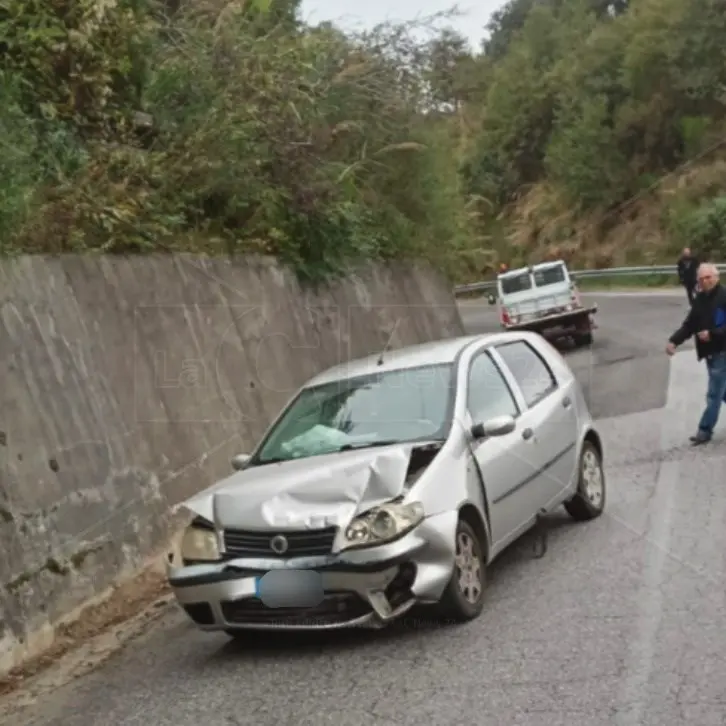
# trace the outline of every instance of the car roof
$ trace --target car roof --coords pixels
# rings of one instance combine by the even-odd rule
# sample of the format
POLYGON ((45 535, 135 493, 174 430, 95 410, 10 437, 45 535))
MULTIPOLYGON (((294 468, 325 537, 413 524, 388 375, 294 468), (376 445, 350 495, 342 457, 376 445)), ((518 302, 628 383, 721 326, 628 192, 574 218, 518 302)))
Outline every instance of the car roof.
POLYGON ((501 334, 479 334, 438 340, 387 351, 383 355, 383 365, 378 365, 380 353, 346 362, 327 369, 308 381, 304 387, 309 387, 339 380, 343 380, 372 373, 414 368, 420 366, 453 363, 461 351, 473 342, 497 338, 501 334))
POLYGON ((529 271, 529 267, 522 267, 511 270, 506 271, 508 272, 500 273, 498 276, 499 279, 504 279, 510 277, 514 277, 520 275, 529 271))
POLYGON ((554 261, 548 261, 529 266, 522 267, 499 274, 497 278, 504 279, 510 277, 514 277, 532 270, 538 270, 561 266, 566 264, 563 260, 558 260, 554 261))
POLYGON ((541 352, 541 337, 536 333, 525 331, 503 331, 494 333, 470 335, 438 340, 388 351, 384 353, 382 365, 378 365, 379 353, 339 364, 320 373, 306 382, 303 387, 306 388, 374 373, 409 369, 429 365, 440 365, 453 363, 459 354, 472 344, 487 344, 492 345, 519 340, 531 342, 541 352))

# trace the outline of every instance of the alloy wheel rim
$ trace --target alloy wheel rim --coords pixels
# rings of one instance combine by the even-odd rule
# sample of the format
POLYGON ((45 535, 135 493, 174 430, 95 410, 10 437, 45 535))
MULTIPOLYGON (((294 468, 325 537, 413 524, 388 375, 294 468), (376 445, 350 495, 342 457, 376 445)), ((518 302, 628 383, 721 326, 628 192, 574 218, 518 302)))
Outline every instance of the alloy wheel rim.
POLYGON ((459 589, 464 597, 470 604, 475 605, 480 598, 483 590, 481 572, 481 561, 473 538, 467 532, 458 532, 457 539, 455 565, 456 565, 459 589))
POLYGON ((604 492, 603 474, 599 459, 593 451, 588 450, 584 453, 582 461, 582 476, 584 493, 588 500, 594 507, 599 508, 602 504, 604 492))

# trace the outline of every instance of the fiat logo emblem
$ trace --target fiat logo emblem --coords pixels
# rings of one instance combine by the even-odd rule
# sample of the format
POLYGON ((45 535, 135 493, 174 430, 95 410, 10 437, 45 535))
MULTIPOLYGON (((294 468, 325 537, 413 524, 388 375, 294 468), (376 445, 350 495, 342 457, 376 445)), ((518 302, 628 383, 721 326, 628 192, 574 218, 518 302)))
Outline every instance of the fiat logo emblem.
POLYGON ((284 554, 288 550, 289 546, 288 540, 285 536, 281 535, 277 535, 270 540, 270 547, 272 551, 279 555, 284 554))

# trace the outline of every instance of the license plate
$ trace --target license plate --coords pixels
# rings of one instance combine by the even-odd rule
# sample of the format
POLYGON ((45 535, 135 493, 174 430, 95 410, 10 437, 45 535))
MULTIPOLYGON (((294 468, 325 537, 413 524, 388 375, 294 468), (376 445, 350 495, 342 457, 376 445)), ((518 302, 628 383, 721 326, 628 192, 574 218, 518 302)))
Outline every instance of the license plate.
POLYGON ((320 573, 310 570, 273 570, 257 578, 255 584, 255 597, 268 607, 275 608, 312 608, 318 605, 324 598, 324 590, 320 573))

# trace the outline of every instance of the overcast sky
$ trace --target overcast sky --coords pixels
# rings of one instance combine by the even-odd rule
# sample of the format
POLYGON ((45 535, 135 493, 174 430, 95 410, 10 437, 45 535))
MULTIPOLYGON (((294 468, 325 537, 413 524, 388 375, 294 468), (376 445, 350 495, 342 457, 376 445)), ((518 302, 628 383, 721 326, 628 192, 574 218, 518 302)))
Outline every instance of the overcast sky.
POLYGON ((425 17, 447 10, 456 5, 462 16, 446 22, 468 38, 474 49, 478 49, 484 34, 484 27, 493 11, 504 5, 507 0, 458 0, 408 0, 303 0, 303 15, 308 22, 314 23, 329 20, 347 29, 355 29, 368 28, 386 20, 395 21, 412 20, 418 17, 425 17))

